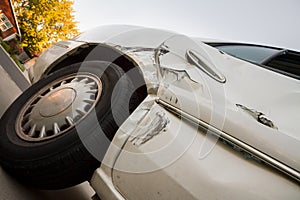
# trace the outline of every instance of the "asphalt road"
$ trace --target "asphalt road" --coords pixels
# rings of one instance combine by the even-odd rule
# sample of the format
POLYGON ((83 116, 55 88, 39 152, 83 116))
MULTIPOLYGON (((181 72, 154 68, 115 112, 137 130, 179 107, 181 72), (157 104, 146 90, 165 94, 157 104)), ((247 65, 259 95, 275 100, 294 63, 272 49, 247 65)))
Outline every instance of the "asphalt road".
MULTIPOLYGON (((90 187, 88 181, 82 184, 77 186, 62 190, 50 191, 46 191, 34 189, 21 184, 4 172, 0 165, 0 200, 63 200, 67 199, 76 200, 91 200, 91 197, 95 194, 94 190, 90 187)), ((30 86, 29 82, 24 77, 22 73, 14 64, 0 46, 0 109, 0 118, 9 106, 26 88, 30 86)))

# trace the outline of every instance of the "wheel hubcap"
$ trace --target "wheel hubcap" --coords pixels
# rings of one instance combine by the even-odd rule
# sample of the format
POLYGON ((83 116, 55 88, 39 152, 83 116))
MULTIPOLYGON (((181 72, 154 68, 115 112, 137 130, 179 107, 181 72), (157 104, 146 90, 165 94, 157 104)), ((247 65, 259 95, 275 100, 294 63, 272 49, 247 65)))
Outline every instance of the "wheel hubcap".
POLYGON ((90 111, 94 108, 99 99, 102 92, 102 84, 99 78, 91 74, 73 74, 59 79, 44 87, 25 104, 21 110, 17 118, 16 129, 18 136, 23 139, 28 141, 35 142, 46 140, 60 135, 72 128, 83 119, 87 116, 90 111))
POLYGON ((71 106, 74 101, 76 97, 76 92, 74 89, 70 88, 64 88, 56 91, 51 92, 39 102, 36 106, 37 108, 39 105, 38 111, 39 109, 39 114, 44 117, 51 117, 57 115, 62 112, 66 110, 67 108, 71 106))

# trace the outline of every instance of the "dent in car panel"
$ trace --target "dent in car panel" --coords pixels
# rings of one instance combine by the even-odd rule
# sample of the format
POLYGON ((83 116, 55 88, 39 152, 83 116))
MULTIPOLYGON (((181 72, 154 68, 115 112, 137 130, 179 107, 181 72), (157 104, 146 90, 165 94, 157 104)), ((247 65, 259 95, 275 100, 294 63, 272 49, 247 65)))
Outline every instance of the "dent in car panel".
POLYGON ((166 115, 165 111, 161 108, 159 106, 155 105, 136 126, 136 128, 129 134, 131 135, 129 139, 129 141, 133 143, 133 145, 139 146, 146 143, 146 142, 150 140, 155 136, 167 130, 168 125, 170 121, 166 115))
POLYGON ((264 125, 274 129, 278 129, 271 120, 266 117, 262 112, 257 111, 253 109, 250 109, 245 106, 238 104, 235 105, 239 108, 240 108, 251 116, 255 119, 260 123, 264 125))

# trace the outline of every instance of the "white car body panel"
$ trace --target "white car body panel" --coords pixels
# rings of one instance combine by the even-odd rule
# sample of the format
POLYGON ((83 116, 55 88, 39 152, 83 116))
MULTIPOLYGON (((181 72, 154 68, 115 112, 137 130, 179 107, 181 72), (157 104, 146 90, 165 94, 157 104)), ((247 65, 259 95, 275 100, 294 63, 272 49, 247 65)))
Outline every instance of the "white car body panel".
POLYGON ((68 56, 68 54, 72 54, 73 51, 77 51, 75 50, 86 43, 79 42, 75 42, 70 40, 68 41, 62 41, 55 44, 50 47, 40 55, 39 60, 38 58, 33 68, 32 66, 29 70, 29 77, 31 82, 35 82, 39 80, 48 67, 53 64, 62 60, 68 56))
POLYGON ((149 96, 145 101, 122 126, 117 133, 100 167, 95 173, 91 183, 101 198, 108 199, 179 199, 300 199, 299 181, 300 161, 299 149, 300 145, 300 123, 298 123, 300 116, 300 84, 298 80, 264 69, 254 64, 232 57, 198 41, 169 32, 130 26, 105 26, 83 34, 67 43, 61 42, 51 48, 40 57, 31 74, 33 82, 37 81, 49 67, 77 49, 85 45, 101 43, 114 48, 134 60, 142 71, 147 85, 149 96), (289 175, 291 169, 294 180, 263 162, 273 165, 262 157, 256 158, 251 157, 247 159, 248 154, 241 153, 240 148, 224 144, 218 139, 195 126, 179 118, 156 103, 157 98, 229 135, 246 144, 283 166, 280 170, 289 175), (226 77, 226 83, 221 83, 213 79, 187 60, 185 53, 187 49, 195 50, 214 69, 226 77), (276 127, 272 128, 260 123, 237 104, 264 114, 276 127), (155 113, 162 114, 156 122, 162 122, 164 118, 167 126, 162 128, 160 123, 152 124, 145 120, 145 110, 155 117, 155 113), (156 50, 165 45, 169 52, 160 54, 156 50), (177 38, 182 41, 178 44, 171 42, 177 38), (138 128, 145 125, 145 129, 138 128), (160 128, 158 132, 155 128, 160 128))
POLYGON ((167 112, 167 115, 170 120, 169 129, 142 146, 137 147, 130 142, 127 142, 114 167, 113 176, 114 183, 120 192, 129 199, 236 199, 295 199, 299 198, 299 186, 292 182, 287 181, 285 177, 267 167, 246 158, 220 142, 215 146, 208 156, 200 159, 200 155, 201 146, 205 138, 205 134, 199 132, 195 135, 195 127, 189 125, 167 112), (141 173, 135 173, 142 169, 151 169, 150 166, 158 170, 141 173), (168 165, 164 162, 170 157, 175 160, 168 165), (182 152, 185 152, 181 155, 171 155, 182 152), (167 149, 164 151, 158 151, 158 149, 167 149), (133 153, 128 155, 128 151, 133 153))
MULTIPOLYGON (((180 103, 180 109, 239 139, 300 171, 300 154, 298 154, 300 143, 300 124, 297 122, 300 117, 300 107, 298 103, 300 99, 300 81, 262 68, 256 65, 242 61, 226 54, 222 54, 216 49, 200 43, 198 43, 200 51, 202 48, 213 60, 214 64, 226 78, 226 83, 221 84, 202 74, 193 66, 189 66, 184 59, 180 60, 176 60, 180 67, 187 66, 185 69, 190 76, 193 72, 193 81, 197 82, 198 87, 189 82, 190 88, 184 87, 184 84, 175 82, 169 83, 167 75, 162 81, 170 85, 173 96, 178 98, 180 103), (247 107, 263 113, 276 124, 277 128, 276 130, 258 123, 254 118, 235 105, 241 104, 247 107), (214 114, 213 105, 222 105, 223 102, 225 108, 220 108, 221 114, 214 114), (191 101, 196 101, 197 109, 193 105, 191 101), (212 117, 218 118, 216 121, 212 117), (263 87, 263 89, 258 88, 263 87)), ((172 61, 160 59, 161 66, 171 66, 175 70, 173 58, 167 58, 172 61)), ((166 101, 175 106, 175 104, 166 99, 170 97, 161 97, 166 101)))
POLYGON ((82 41, 90 43, 104 43, 108 44, 117 45, 121 47, 129 47, 156 48, 164 41, 171 36, 177 34, 169 31, 164 31, 157 29, 146 28, 137 26, 130 26, 122 25, 120 26, 103 26, 93 29, 82 34, 75 38, 76 41, 82 41))
POLYGON ((102 199, 112 199, 108 197, 121 194, 123 197, 127 199, 213 199, 217 198, 222 199, 299 199, 299 186, 297 183, 287 179, 286 176, 252 158, 250 158, 220 141, 213 149, 208 156, 200 159, 200 153, 203 142, 207 139, 205 133, 198 131, 194 131, 197 126, 185 122, 162 108, 170 122, 167 130, 154 137, 146 143, 141 145, 136 145, 130 138, 134 137, 131 133, 133 127, 144 127, 146 125, 136 124, 141 116, 140 112, 150 105, 152 110, 159 105, 155 104, 143 103, 122 126, 117 133, 104 159, 103 164, 95 173, 91 183, 102 199), (123 149, 116 162, 114 162, 116 153, 126 140, 128 141, 123 149), (111 185, 112 183, 117 187, 107 190, 104 185, 111 185), (113 165, 113 172, 108 165, 113 165), (102 184, 105 179, 109 184, 102 184), (106 179, 113 174, 112 178, 106 179))

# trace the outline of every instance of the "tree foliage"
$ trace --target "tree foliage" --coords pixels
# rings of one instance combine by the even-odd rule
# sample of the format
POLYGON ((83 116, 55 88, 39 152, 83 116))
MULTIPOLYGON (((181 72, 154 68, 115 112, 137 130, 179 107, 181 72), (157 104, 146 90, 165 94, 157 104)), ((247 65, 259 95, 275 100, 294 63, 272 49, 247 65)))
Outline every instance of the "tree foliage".
POLYGON ((52 44, 58 41, 72 38, 73 37, 78 34, 75 19, 73 13, 73 0, 13 0, 14 6, 18 21, 22 36, 22 40, 21 45, 25 48, 33 55, 34 54, 39 53, 52 44))

